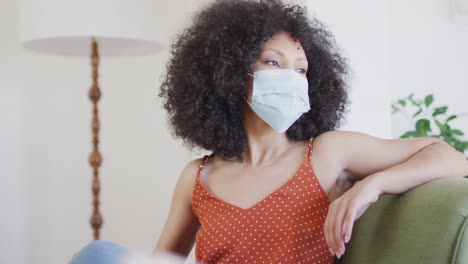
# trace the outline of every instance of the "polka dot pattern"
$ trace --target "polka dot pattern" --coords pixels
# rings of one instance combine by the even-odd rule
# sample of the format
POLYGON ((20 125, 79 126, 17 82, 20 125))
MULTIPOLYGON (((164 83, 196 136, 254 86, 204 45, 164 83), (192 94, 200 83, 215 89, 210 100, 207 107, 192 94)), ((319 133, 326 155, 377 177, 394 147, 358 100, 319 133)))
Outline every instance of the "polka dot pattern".
POLYGON ((248 209, 243 209, 225 202, 212 195, 200 182, 199 178, 205 163, 209 157, 204 157, 196 179, 192 196, 192 206, 195 214, 202 225, 196 235, 196 260, 201 263, 321 263, 326 264, 334 262, 334 258, 330 253, 326 244, 323 229, 325 220, 330 202, 325 192, 315 176, 310 160, 312 149, 312 141, 311 139, 304 162, 292 178, 286 183, 263 200, 248 209))

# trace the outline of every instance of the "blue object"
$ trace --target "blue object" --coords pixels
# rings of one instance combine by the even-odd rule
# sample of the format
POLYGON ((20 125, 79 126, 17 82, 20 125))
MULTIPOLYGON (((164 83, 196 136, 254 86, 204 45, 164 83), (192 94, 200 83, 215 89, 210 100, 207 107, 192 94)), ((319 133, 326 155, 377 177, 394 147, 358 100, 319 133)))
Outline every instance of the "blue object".
POLYGON ((95 240, 87 245, 79 251, 73 255, 71 260, 70 260, 69 264, 117 264, 125 256, 129 255, 129 250, 113 242, 104 240, 95 240))

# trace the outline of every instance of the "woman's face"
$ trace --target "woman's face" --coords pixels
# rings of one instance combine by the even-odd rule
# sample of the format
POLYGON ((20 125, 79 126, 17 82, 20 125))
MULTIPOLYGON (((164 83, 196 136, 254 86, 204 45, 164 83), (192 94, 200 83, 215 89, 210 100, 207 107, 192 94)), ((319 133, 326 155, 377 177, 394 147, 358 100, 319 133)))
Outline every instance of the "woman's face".
MULTIPOLYGON (((281 32, 276 34, 264 43, 255 62, 251 68, 251 72, 268 69, 293 69, 306 79, 306 75, 308 64, 306 56, 300 42, 293 40, 288 32, 281 32)), ((251 102, 253 87, 253 78, 249 77, 247 85, 247 98, 248 102, 251 102)))

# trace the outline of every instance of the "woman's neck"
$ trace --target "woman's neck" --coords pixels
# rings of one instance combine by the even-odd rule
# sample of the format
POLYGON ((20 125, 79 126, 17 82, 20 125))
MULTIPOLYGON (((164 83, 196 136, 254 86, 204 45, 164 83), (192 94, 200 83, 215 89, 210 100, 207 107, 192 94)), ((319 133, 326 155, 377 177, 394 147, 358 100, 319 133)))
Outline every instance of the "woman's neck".
POLYGON ((244 154, 244 162, 252 166, 261 166, 270 164, 275 161, 280 156, 289 149, 291 145, 291 141, 285 133, 278 133, 275 131, 265 122, 252 111, 249 108, 244 113, 244 126, 247 136, 247 147, 244 154))

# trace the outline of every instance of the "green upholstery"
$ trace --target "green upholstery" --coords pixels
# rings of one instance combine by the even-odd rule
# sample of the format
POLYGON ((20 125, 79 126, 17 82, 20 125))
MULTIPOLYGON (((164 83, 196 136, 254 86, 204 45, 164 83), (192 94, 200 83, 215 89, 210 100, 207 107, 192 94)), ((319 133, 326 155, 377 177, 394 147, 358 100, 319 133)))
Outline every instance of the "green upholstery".
POLYGON ((355 223, 351 240, 346 246, 346 252, 336 263, 345 264, 468 264, 468 181, 467 176, 463 178, 449 178, 439 179, 419 186, 401 195, 384 195, 363 214, 355 223))

